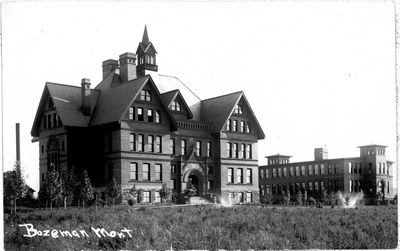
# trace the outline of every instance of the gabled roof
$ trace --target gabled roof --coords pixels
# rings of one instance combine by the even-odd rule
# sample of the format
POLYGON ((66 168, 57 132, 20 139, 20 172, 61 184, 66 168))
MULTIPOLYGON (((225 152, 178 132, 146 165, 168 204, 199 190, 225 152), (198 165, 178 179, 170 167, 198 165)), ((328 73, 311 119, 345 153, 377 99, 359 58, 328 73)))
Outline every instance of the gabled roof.
POLYGON ((181 105, 182 104, 184 106, 188 113, 188 119, 192 119, 193 118, 193 114, 179 90, 178 89, 176 90, 172 90, 172 91, 161 94, 162 97, 167 107, 169 107, 174 100, 179 96, 179 97, 182 101, 181 105))
MULTIPOLYGON (((44 89, 37 111, 34 122, 31 132, 31 135, 35 137, 39 136, 39 129, 41 121, 44 111, 45 107, 48 97, 52 98, 55 108, 64 126, 69 126, 84 127, 88 126, 89 118, 85 116, 82 112, 81 107, 81 87, 47 82, 44 89)), ((91 105, 92 113, 95 105, 100 92, 96 90, 92 90, 91 97, 91 105)))
POLYGON ((124 115, 131 105, 136 99, 140 94, 140 92, 146 84, 150 84, 154 88, 156 96, 159 97, 165 112, 171 123, 171 130, 177 130, 177 124, 168 108, 165 104, 160 94, 151 77, 147 75, 143 77, 137 78, 126 83, 125 84, 117 85, 108 89, 102 90, 92 117, 90 122, 90 126, 94 126, 99 125, 116 122, 120 122, 124 115))
POLYGON ((242 98, 249 109, 250 112, 253 119, 256 123, 256 127, 258 132, 258 139, 264 139, 265 135, 245 96, 243 92, 239 91, 234 93, 221 96, 201 101, 201 120, 209 123, 213 123, 213 132, 221 132, 223 129, 226 122, 231 116, 233 112, 236 105, 242 98))

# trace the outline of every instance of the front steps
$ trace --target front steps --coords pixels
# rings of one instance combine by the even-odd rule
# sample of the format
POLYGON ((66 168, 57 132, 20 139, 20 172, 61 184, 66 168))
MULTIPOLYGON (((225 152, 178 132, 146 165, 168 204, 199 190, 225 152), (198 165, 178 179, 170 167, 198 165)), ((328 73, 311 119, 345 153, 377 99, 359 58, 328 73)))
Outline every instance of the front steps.
POLYGON ((214 204, 211 201, 203 197, 197 196, 192 196, 190 200, 190 204, 197 205, 210 204, 214 204))

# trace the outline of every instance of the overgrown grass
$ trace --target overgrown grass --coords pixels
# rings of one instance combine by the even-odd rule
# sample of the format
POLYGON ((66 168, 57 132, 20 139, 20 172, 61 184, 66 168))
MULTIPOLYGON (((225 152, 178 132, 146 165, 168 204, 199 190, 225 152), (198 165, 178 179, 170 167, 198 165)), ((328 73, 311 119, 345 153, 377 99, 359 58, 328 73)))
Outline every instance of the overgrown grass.
POLYGON ((225 249, 229 250, 240 249, 392 249, 397 247, 397 207, 363 207, 359 209, 344 209, 293 207, 282 207, 240 206, 227 208, 210 206, 177 207, 153 209, 143 207, 135 210, 131 207, 104 208, 97 212, 91 209, 84 211, 79 209, 59 210, 50 212, 42 210, 29 213, 23 213, 16 216, 5 215, 5 250, 111 250, 115 249, 140 250, 167 250, 172 248, 176 250, 198 249, 207 250, 225 249), (31 223, 38 230, 53 229, 65 231, 84 230, 88 233, 89 237, 61 237, 57 238, 37 236, 31 238, 22 236, 27 234, 26 228, 18 225, 31 223), (91 227, 120 232, 124 228, 131 230, 132 238, 111 237, 99 237, 92 231, 91 227))

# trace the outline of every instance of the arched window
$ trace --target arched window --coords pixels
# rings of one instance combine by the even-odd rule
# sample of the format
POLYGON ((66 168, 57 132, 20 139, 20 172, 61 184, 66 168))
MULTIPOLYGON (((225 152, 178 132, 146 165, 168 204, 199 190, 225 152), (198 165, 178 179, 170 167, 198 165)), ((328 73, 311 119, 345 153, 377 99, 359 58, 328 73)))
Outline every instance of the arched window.
POLYGON ((52 138, 50 139, 49 139, 47 147, 47 163, 48 171, 52 170, 59 171, 59 144, 56 138, 52 138))

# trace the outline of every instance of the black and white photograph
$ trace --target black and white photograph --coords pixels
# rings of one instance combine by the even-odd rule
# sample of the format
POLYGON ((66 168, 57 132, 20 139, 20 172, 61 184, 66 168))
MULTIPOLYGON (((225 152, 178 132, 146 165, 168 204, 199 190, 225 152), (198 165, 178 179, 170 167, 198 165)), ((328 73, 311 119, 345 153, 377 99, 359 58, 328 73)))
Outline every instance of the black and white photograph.
POLYGON ((147 1, 2 1, 1 6, 1 105, 2 207, 3 221, 0 238, 4 250, 282 250, 395 249, 398 245, 398 91, 397 66, 398 6, 389 1, 147 1))

